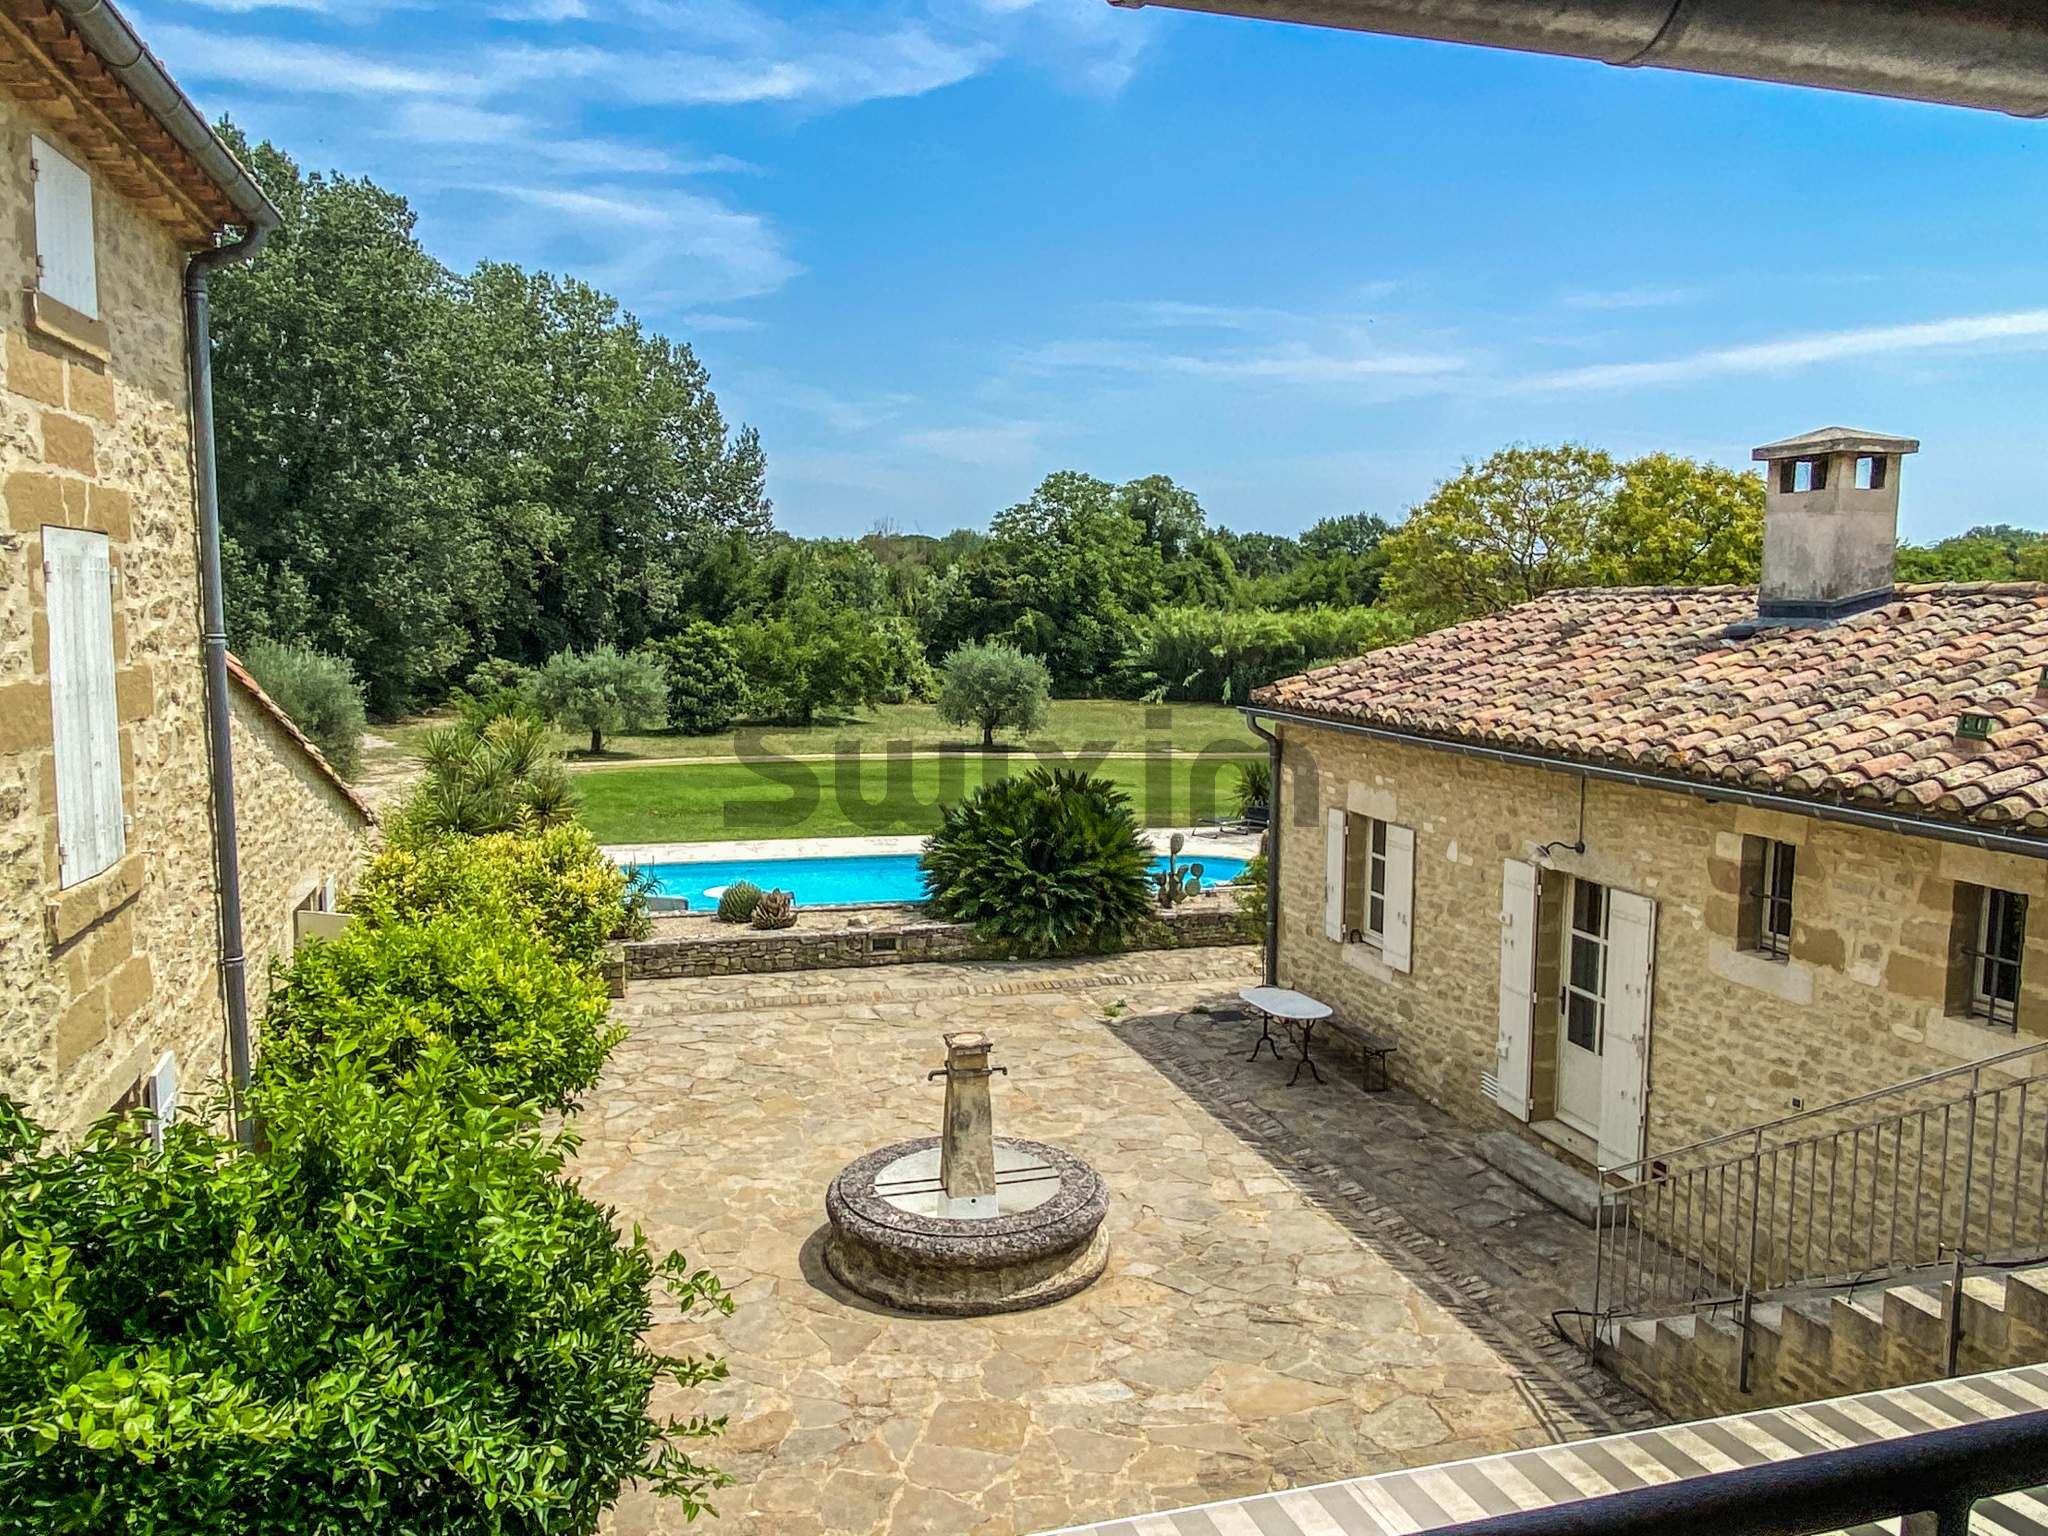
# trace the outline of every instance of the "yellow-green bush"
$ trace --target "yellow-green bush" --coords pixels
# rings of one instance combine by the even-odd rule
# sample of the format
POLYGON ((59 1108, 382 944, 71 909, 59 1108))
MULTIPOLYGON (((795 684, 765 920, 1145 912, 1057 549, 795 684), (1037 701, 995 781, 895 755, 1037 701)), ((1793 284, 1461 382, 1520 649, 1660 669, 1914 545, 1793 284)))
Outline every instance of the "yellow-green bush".
POLYGON ((613 938, 643 936, 646 918, 629 906, 626 876, 600 852, 592 836, 579 824, 567 822, 530 836, 505 832, 474 838, 448 837, 388 848, 371 864, 347 905, 362 923, 376 927, 422 922, 444 912, 485 915, 533 933, 563 958, 595 969, 601 962, 605 944, 613 938))

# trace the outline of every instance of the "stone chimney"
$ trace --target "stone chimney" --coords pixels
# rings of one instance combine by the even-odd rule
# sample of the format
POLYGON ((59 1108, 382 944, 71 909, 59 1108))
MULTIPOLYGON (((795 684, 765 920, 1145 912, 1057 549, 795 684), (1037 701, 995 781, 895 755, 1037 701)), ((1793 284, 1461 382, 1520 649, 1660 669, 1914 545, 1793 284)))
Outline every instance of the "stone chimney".
POLYGON ((1752 457, 1767 466, 1759 617, 1767 621, 1816 624, 1829 622, 1884 602, 1892 592, 1900 475, 1903 456, 1918 451, 1918 440, 1830 426, 1754 449, 1752 457))

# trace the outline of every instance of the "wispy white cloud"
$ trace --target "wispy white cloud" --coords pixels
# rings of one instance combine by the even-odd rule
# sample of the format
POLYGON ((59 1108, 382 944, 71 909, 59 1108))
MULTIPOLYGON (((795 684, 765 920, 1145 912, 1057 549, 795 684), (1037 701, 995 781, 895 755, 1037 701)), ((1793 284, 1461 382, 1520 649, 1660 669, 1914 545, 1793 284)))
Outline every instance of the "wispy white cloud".
POLYGON ((1893 326, 1853 328, 1699 352, 1668 360, 1596 365, 1536 374, 1519 381, 1517 388, 1528 391, 1589 390, 1691 382, 1721 376, 1778 372, 1832 361, 1937 350, 2048 346, 2048 308, 1893 326))
POLYGON ((1361 348, 1345 352, 1320 351, 1304 345, 1201 353, 1168 351, 1140 343, 1098 339, 1057 341, 1027 350, 1019 357, 1025 366, 1043 369, 1088 369, 1138 374, 1169 374, 1217 380, 1260 380, 1299 385, 1334 385, 1385 378, 1439 378, 1466 370, 1469 360, 1459 354, 1361 348))
POLYGON ((369 52, 326 45, 249 36, 228 37, 184 25, 160 23, 151 29, 152 43, 177 62, 178 73, 190 79, 228 82, 283 91, 385 97, 431 96, 468 100, 484 93, 483 83, 474 76, 383 59, 369 52))

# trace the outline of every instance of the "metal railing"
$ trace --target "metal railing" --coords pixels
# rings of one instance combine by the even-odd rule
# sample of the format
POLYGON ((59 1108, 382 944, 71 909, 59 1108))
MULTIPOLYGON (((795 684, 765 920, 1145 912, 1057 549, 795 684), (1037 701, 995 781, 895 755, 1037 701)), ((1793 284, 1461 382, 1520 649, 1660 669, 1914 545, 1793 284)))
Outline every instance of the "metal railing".
MULTIPOLYGON (((1965 1263, 2009 1263, 2048 1258, 2048 1043, 2041 1043, 1602 1171, 1606 1195, 1597 1217, 1596 1338, 1628 1318, 1728 1309, 1747 1333, 1755 1303, 1792 1288, 1869 1283, 1947 1262, 1959 1289, 1965 1263)), ((1950 1307, 1949 1365, 1954 1370, 1960 1308, 1950 1307)))

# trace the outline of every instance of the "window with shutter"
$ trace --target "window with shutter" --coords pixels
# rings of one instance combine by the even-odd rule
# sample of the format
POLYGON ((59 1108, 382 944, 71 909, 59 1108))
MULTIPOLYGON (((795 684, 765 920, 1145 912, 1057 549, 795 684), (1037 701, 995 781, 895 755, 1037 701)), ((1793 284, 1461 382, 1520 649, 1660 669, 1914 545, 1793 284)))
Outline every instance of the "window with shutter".
POLYGON ((1412 828, 1379 822, 1384 831, 1384 920, 1380 937, 1381 959, 1391 970, 1405 973, 1411 969, 1415 834, 1412 828))
POLYGON ((40 137, 31 137, 39 291, 90 318, 98 318, 97 283, 91 179, 88 173, 40 137))
POLYGON ((71 886, 114 865, 126 851, 115 678, 111 573, 107 536, 80 530, 46 527, 42 531, 50 663, 50 688, 62 885, 71 886))
POLYGON ((1331 941, 1341 943, 1345 937, 1345 916, 1347 885, 1347 814, 1342 808, 1330 808, 1326 814, 1326 900, 1325 927, 1326 935, 1331 941))

